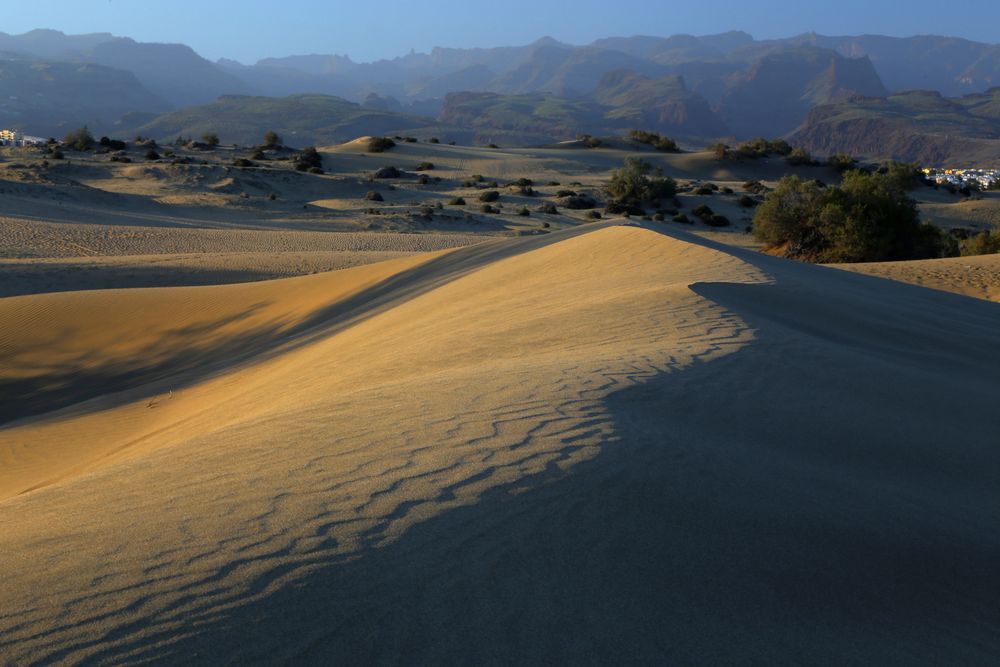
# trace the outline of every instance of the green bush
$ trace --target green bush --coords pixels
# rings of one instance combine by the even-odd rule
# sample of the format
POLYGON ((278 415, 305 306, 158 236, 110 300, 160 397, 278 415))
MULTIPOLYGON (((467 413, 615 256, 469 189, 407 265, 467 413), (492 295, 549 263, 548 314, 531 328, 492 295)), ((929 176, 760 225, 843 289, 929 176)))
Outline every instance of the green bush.
POLYGON ((700 218, 704 220, 708 220, 714 215, 714 211, 708 206, 704 204, 696 206, 692 211, 693 215, 700 218))
POLYGON ((237 158, 233 160, 233 166, 244 168, 248 167, 252 167, 255 165, 252 161, 245 158, 237 158))
POLYGON ((297 171, 307 171, 311 173, 317 173, 312 170, 317 169, 322 170, 322 157, 314 147, 306 147, 298 157, 295 167, 297 171))
POLYGON ((268 131, 264 133, 263 142, 263 148, 270 149, 276 149, 281 147, 283 143, 282 139, 275 131, 268 131))
POLYGON ((988 232, 990 231, 985 231, 960 242, 961 256, 979 255, 1000 253, 1000 231, 988 232))
POLYGON ((754 236, 768 247, 788 256, 819 262, 857 262, 931 258, 957 254, 957 242, 932 225, 921 223, 916 203, 908 197, 894 175, 851 171, 846 173, 840 187, 821 187, 816 181, 804 181, 796 176, 785 176, 757 209, 753 222, 754 236))
POLYGON ((757 205, 757 201, 748 195, 745 194, 740 197, 738 201, 738 205, 744 208, 751 208, 757 205))
POLYGON ((827 161, 827 165, 839 173, 842 173, 852 169, 856 166, 857 162, 854 158, 847 154, 840 152, 842 153, 836 153, 828 157, 827 161))
POLYGON ((381 153, 396 146, 396 143, 391 139, 387 137, 371 137, 367 144, 367 151, 370 153, 381 153))
POLYGON ((86 126, 84 126, 66 134, 63 139, 62 144, 80 152, 86 151, 91 149, 95 142, 93 137, 86 126))
POLYGON ((664 152, 680 152, 677 144, 672 138, 664 137, 654 132, 635 130, 631 130, 628 137, 634 141, 652 146, 657 150, 664 152))
POLYGON ((461 197, 455 197, 448 202, 449 205, 456 206, 462 206, 466 205, 465 199, 461 197))
POLYGON ((425 161, 418 164, 415 169, 417 171, 423 171, 432 170, 435 168, 433 163, 425 161))
POLYGON ((529 217, 530 213, 529 209, 525 206, 523 206, 517 211, 517 215, 524 217, 529 217))
POLYGON ((671 178, 662 176, 660 169, 655 169, 648 163, 638 158, 630 157, 625 160, 624 166, 620 169, 613 170, 610 182, 607 187, 607 191, 610 196, 622 203, 636 205, 656 199, 673 197, 677 191, 676 182, 671 178))
POLYGON ((553 204, 547 202, 542 204, 538 207, 537 211, 541 213, 554 215, 558 213, 557 207, 553 204))
POLYGON ((370 201, 383 202, 384 198, 379 191, 371 190, 365 194, 364 199, 370 201))
POLYGON ((675 222, 685 224, 692 224, 689 218, 683 213, 679 213, 673 216, 672 221, 675 222))
POLYGON ((488 190, 480 194, 478 198, 480 202, 494 202, 498 200, 500 196, 499 192, 495 190, 488 190))
POLYGON ((811 155, 804 149, 800 148, 796 148, 789 153, 786 158, 786 162, 790 165, 795 166, 808 166, 814 164, 811 155))
POLYGON ((161 157, 154 148, 150 148, 145 154, 145 158, 152 161, 156 161, 161 159, 161 157))
POLYGON ((428 141, 429 143, 434 144, 439 144, 440 140, 436 137, 431 137, 428 141))
POLYGON ((594 220, 599 220, 603 218, 600 212, 596 210, 590 210, 586 215, 587 218, 594 220))
POLYGON ((483 204, 480 208, 481 212, 487 214, 493 214, 501 212, 496 208, 488 204, 483 204))
POLYGON ((220 142, 218 135, 214 133, 207 133, 203 135, 202 140, 204 144, 211 148, 214 148, 218 146, 220 142))

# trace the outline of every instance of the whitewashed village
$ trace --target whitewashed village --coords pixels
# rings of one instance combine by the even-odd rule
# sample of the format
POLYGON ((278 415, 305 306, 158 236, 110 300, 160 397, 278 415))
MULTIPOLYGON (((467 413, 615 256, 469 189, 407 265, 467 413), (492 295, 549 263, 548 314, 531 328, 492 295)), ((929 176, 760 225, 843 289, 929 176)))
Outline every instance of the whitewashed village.
POLYGON ((48 140, 41 137, 25 135, 17 130, 9 129, 2 129, 0 132, 0 146, 33 146, 45 144, 48 140))

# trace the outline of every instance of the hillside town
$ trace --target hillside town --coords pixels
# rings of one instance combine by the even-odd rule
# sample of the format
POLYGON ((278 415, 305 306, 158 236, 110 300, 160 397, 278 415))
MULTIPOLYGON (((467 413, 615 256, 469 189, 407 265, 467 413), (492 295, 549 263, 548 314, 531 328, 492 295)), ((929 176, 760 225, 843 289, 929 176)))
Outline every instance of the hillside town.
POLYGON ((976 168, 962 169, 947 169, 923 168, 923 172, 928 179, 942 185, 948 184, 957 187, 969 187, 984 190, 1000 188, 1000 169, 980 169, 976 168))
POLYGON ((8 129, 2 129, 0 132, 0 146, 30 146, 41 145, 47 142, 46 138, 25 135, 16 130, 8 129))

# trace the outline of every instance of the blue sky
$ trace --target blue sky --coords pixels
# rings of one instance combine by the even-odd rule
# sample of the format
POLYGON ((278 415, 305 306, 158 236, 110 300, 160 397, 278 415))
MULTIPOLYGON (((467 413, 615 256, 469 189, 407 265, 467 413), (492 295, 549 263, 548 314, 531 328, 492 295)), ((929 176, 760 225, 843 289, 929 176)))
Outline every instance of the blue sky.
POLYGON ((795 0, 686 0, 682 2, 655 0, 498 0, 494 2, 431 0, 373 0, 367 1, 307 0, 4 0, 0 31, 15 34, 43 26, 70 33, 109 32, 143 41, 182 42, 209 58, 230 57, 250 64, 261 57, 311 53, 347 54, 359 62, 428 50, 435 46, 469 47, 525 44, 545 35, 578 45, 603 36, 705 34, 741 28, 759 38, 781 37, 811 31, 827 34, 879 33, 893 35, 944 34, 991 42, 1000 42, 1000 1, 968 0, 961 3, 921 0, 795 0))

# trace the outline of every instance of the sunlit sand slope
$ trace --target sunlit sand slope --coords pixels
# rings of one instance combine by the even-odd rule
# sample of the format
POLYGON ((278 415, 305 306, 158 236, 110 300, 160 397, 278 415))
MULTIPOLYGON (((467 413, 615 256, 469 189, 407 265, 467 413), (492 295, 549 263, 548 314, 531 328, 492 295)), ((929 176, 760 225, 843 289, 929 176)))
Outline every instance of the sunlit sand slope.
POLYGON ((640 227, 603 224, 576 231, 488 244, 319 276, 254 285, 12 298, 22 332, 4 338, 13 371, 44 379, 43 361, 64 370, 71 394, 40 381, 35 403, 61 410, 9 423, 0 432, 0 457, 19 472, 5 478, 0 506, 3 609, 0 613, 0 654, 8 661, 358 664, 668 663, 988 663, 1000 653, 999 575, 1000 417, 993 408, 1000 369, 1000 309, 994 304, 758 255, 640 227), (107 364, 125 367, 113 397, 100 392, 107 364), (83 321, 72 337, 47 340, 54 326, 83 321), (172 361, 164 368, 137 361, 158 349, 172 361), (52 351, 50 358, 29 345, 34 337, 52 351), (74 316, 74 298, 95 301, 74 316))

